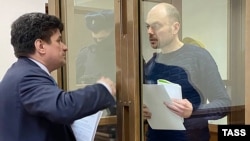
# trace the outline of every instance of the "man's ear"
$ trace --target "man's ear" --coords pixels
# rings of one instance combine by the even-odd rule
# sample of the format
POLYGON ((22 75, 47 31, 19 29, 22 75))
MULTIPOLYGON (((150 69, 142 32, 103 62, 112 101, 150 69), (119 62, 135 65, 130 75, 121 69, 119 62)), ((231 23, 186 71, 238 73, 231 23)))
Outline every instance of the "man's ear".
POLYGON ((45 52, 44 43, 44 41, 40 39, 36 39, 34 44, 37 51, 38 52, 42 54, 46 53, 45 52))
POLYGON ((173 29, 173 34, 178 34, 178 33, 180 29, 180 23, 178 22, 174 22, 173 27, 172 25, 173 29))

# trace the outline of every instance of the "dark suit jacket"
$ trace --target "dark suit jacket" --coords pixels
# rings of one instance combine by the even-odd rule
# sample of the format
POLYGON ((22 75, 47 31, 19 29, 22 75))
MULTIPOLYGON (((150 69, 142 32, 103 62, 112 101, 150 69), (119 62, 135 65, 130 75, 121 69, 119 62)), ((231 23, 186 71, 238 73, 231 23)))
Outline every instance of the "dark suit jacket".
POLYGON ((76 141, 69 125, 75 120, 90 115, 115 104, 115 102, 113 98, 106 88, 101 84, 96 84, 73 91, 66 92, 56 86, 52 77, 50 76, 35 63, 27 58, 20 58, 17 62, 12 65, 0 83, 0 141, 76 141))

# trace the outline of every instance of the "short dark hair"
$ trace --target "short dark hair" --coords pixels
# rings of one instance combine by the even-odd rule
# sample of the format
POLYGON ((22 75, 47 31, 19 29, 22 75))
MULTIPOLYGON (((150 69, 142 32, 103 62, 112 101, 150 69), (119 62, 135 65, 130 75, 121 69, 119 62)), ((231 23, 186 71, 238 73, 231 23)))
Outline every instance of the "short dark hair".
POLYGON ((86 25, 88 29, 94 32, 97 32, 101 30, 106 29, 113 28, 114 26, 114 15, 113 10, 104 10, 100 11, 96 11, 88 13, 85 17, 86 25))
POLYGON ((49 43, 51 42, 50 38, 58 29, 61 33, 63 30, 63 24, 60 20, 60 19, 55 16, 46 14, 44 13, 34 12, 32 13, 27 13, 21 16, 12 23, 11 28, 11 43, 14 48, 14 52, 16 57, 18 58, 24 56, 29 56, 27 55, 32 54, 35 52, 35 48, 34 43, 36 39, 41 39, 49 43))

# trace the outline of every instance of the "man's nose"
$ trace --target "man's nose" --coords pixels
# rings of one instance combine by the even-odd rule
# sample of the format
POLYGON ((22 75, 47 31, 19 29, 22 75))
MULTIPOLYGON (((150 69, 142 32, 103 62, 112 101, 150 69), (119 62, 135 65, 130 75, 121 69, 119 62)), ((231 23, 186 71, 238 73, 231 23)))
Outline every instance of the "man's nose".
POLYGON ((147 30, 148 34, 154 34, 154 30, 150 27, 149 26, 147 30))
POLYGON ((68 49, 68 47, 63 43, 62 42, 63 49, 67 51, 68 49))

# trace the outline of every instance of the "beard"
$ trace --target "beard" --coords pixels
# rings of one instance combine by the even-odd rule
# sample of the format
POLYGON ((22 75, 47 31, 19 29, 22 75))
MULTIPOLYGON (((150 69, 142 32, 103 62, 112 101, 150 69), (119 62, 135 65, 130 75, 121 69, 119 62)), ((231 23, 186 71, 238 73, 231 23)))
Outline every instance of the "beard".
POLYGON ((150 37, 149 39, 151 47, 154 49, 160 48, 159 47, 159 42, 157 38, 155 37, 150 37))

